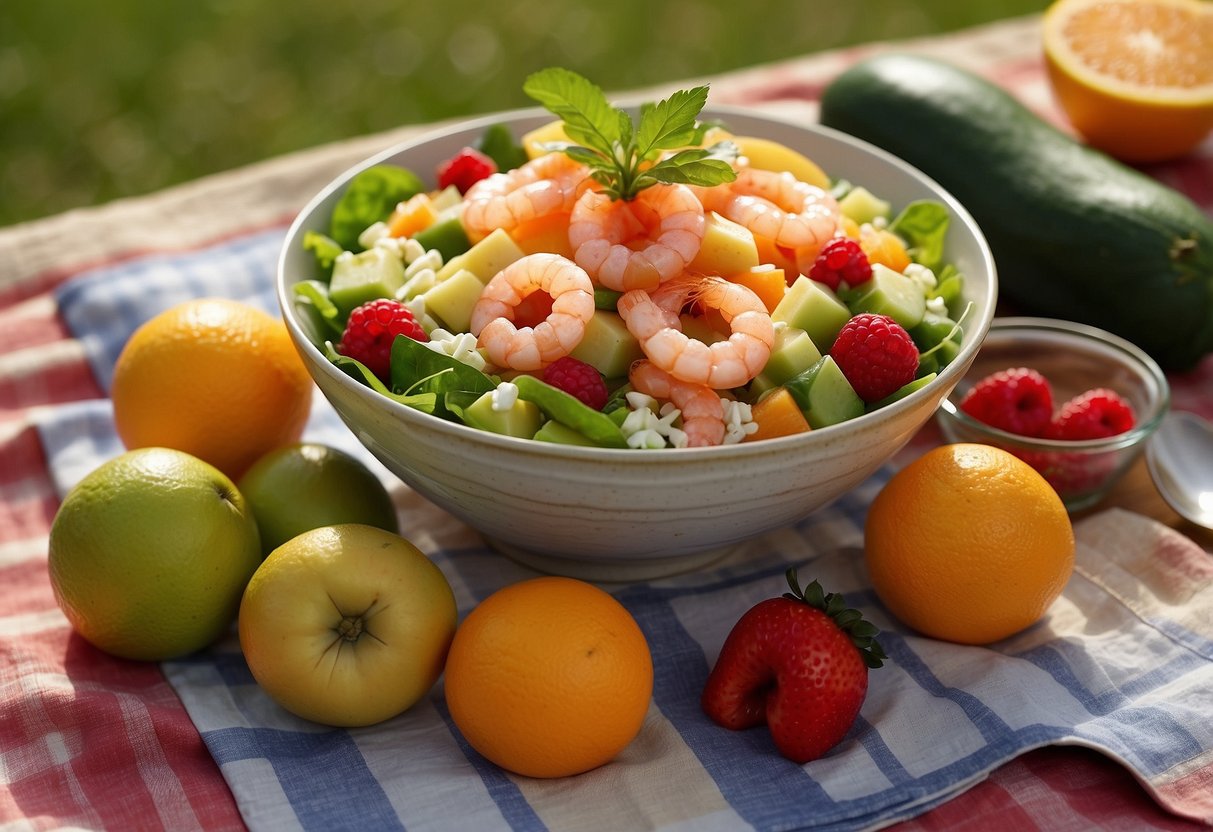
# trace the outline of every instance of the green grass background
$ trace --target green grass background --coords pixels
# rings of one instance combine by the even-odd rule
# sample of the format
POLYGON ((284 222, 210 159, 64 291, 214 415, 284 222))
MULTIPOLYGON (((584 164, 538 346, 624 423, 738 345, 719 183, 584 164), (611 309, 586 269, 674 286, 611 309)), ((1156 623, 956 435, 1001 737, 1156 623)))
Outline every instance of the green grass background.
POLYGON ((553 64, 576 70, 610 91, 696 78, 728 70, 867 41, 905 38, 950 31, 1043 9, 1048 0, 668 0, 543 1, 537 0, 297 0, 291 3, 248 0, 0 0, 0 226, 166 186, 324 142, 398 126, 533 104, 519 90, 526 73, 553 64))

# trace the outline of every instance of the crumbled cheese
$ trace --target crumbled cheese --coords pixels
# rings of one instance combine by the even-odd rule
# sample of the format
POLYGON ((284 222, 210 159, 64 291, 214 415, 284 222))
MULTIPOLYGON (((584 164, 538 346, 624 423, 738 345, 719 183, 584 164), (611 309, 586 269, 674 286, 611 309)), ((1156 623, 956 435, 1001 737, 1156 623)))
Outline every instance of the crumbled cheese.
POLYGON ((930 268, 918 263, 911 263, 904 269, 903 274, 913 280, 922 288, 924 292, 928 292, 937 286, 937 280, 935 274, 930 268))
POLYGON ((433 269, 424 268, 407 278, 405 282, 395 294, 397 300, 406 301, 416 297, 431 289, 437 284, 436 273, 433 269))
POLYGON ((426 250, 422 244, 413 238, 407 238, 401 243, 402 259, 409 265, 426 254, 426 250))
POLYGON ((411 260, 405 270, 405 277, 408 279, 427 269, 437 272, 443 266, 443 260, 440 252, 435 249, 431 249, 423 254, 411 260))
POLYGON ((374 248, 381 249, 388 252, 398 259, 403 259, 401 242, 399 238, 388 236, 384 236, 377 239, 373 244, 374 248))
POLYGON ((355 255, 352 251, 345 250, 338 254, 334 261, 335 263, 339 263, 353 259, 355 255))
POLYGON ((927 299, 926 304, 926 309, 931 312, 943 316, 947 316, 948 312, 946 303, 942 297, 936 296, 927 299))
POLYGON ((634 391, 630 391, 625 394, 625 398, 631 410, 636 411, 643 409, 656 410, 656 399, 646 394, 634 391))
POLYGON ((498 384, 496 388, 492 391, 490 400, 492 410, 496 412, 503 412, 511 410, 518 399, 518 388, 513 382, 503 381, 498 384))
POLYGON ((372 224, 359 234, 358 241, 362 248, 367 249, 371 248, 376 245, 377 241, 382 238, 389 236, 389 229, 385 222, 379 221, 372 224))
POLYGON ((424 344, 432 350, 449 356, 463 363, 482 371, 486 368, 487 364, 483 355, 477 348, 477 338, 469 333, 462 333, 454 334, 442 328, 436 327, 428 333, 430 340, 424 344))
POLYGON ((438 327, 438 322, 431 316, 427 314, 426 307, 425 296, 423 294, 400 301, 412 312, 415 319, 427 333, 438 327))
POLYGON ((637 449, 661 449, 666 447, 666 439, 654 430, 646 429, 631 434, 627 436, 627 443, 630 448, 637 449))
POLYGON ((747 436, 758 430, 758 424, 752 419, 752 409, 751 405, 722 397, 721 400, 724 411, 724 420, 726 428, 723 444, 735 444, 742 441, 747 436))

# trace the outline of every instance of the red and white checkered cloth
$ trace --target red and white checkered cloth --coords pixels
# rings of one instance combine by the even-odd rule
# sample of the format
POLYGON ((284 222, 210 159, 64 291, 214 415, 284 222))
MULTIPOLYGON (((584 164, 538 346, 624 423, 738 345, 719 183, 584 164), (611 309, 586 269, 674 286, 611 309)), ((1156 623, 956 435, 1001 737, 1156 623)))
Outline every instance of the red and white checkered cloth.
MULTIPOLYGON (((47 534, 59 501, 35 424, 40 408, 105 398, 81 347, 59 318, 52 291, 77 275, 152 253, 188 251, 259 229, 285 228, 297 210, 332 176, 374 151, 422 131, 408 128, 283 158, 145 198, 0 230, 0 330, 6 338, 0 365, 0 828, 22 829, 245 828, 235 800, 174 691, 156 665, 122 661, 103 655, 74 635, 55 604, 46 572, 47 534)), ((991 828, 1068 830, 1105 829, 1187 829, 1202 825, 1162 809, 1123 767, 1086 749, 1048 748, 1022 755, 955 799, 899 826, 910 831, 991 828)), ((1047 117, 1061 122, 1049 99, 1037 47, 1037 19, 1015 20, 951 36, 895 45, 949 59, 1006 86, 1047 117)), ((864 54, 891 46, 885 44, 818 55, 712 79, 712 101, 816 118, 815 100, 833 75, 864 54)), ((1213 212, 1213 148, 1206 144, 1201 154, 1151 171, 1213 212)), ((1213 361, 1207 359, 1195 372, 1173 379, 1176 406, 1213 416, 1213 361)), ((1208 795, 1213 784, 1197 779, 1189 788, 1208 795)), ((1176 794, 1171 809, 1184 810, 1184 795, 1176 794)))

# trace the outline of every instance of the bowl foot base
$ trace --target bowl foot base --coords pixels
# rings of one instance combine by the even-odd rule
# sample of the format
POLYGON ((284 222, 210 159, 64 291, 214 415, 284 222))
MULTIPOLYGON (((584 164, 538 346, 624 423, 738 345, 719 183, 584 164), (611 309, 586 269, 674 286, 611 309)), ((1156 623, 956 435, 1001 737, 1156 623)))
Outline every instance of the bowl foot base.
POLYGON ((544 573, 594 582, 640 582, 697 570, 724 558, 737 547, 728 546, 667 558, 623 559, 601 560, 569 558, 531 551, 490 538, 486 538, 490 546, 520 564, 544 573))

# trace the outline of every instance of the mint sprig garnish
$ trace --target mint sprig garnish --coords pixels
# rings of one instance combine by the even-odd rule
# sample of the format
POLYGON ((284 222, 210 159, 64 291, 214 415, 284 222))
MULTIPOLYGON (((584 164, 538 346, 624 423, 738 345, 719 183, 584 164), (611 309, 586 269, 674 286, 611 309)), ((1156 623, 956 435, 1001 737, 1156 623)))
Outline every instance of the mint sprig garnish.
POLYGON ((662 101, 641 105, 637 124, 625 110, 612 106, 601 89, 575 72, 553 66, 528 76, 522 90, 564 121, 564 129, 571 142, 546 142, 545 149, 563 152, 590 169, 590 176, 614 199, 633 199, 641 190, 657 183, 679 183, 709 187, 733 181, 736 175, 730 163, 739 154, 736 145, 726 140, 705 148, 700 147, 710 126, 697 120, 709 95, 707 85, 679 91, 662 101))

